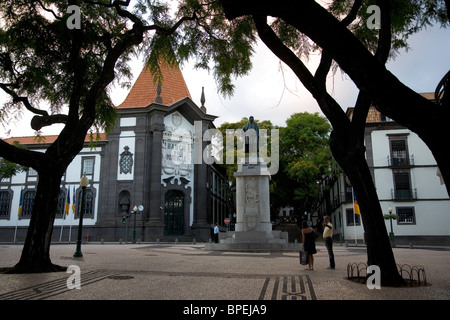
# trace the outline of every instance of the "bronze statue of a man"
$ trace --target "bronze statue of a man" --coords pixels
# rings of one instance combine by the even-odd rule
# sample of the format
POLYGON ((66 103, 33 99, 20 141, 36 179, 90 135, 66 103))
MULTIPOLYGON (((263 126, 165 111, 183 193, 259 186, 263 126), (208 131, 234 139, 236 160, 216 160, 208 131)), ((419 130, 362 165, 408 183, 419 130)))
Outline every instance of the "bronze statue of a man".
POLYGON ((259 128, 258 124, 254 121, 254 117, 250 115, 249 120, 250 121, 246 123, 242 129, 246 133, 249 129, 253 129, 255 132, 255 134, 247 134, 245 137, 245 153, 249 153, 250 152, 249 145, 252 144, 254 145, 256 142, 256 148, 257 156, 259 156, 259 128))

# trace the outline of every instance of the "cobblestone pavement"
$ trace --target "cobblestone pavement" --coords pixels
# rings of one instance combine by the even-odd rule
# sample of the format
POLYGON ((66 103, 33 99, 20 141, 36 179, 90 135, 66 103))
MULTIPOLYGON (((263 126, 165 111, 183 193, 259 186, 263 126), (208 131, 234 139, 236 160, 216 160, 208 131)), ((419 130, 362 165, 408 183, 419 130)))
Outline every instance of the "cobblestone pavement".
MULTIPOLYGON (((348 264, 365 262, 366 258, 366 247, 354 247, 334 246, 336 269, 329 271, 327 249, 319 242, 317 246, 318 252, 315 256, 314 270, 306 270, 299 262, 298 252, 230 252, 206 251, 203 244, 144 243, 140 244, 94 244, 90 243, 82 246, 83 258, 74 258, 75 244, 54 244, 51 249, 52 262, 64 266, 71 266, 71 272, 14 275, 0 274, 0 300, 149 300, 182 301, 191 308, 188 312, 195 312, 195 307, 185 301, 237 301, 302 300, 324 300, 328 301, 345 300, 450 300, 450 248, 393 248, 397 264, 424 268, 427 286, 403 288, 383 287, 371 290, 363 283, 346 280, 348 264), (76 275, 80 275, 77 290, 76 275)), ((0 244, 0 268, 11 267, 18 261, 22 249, 21 245, 0 244)))

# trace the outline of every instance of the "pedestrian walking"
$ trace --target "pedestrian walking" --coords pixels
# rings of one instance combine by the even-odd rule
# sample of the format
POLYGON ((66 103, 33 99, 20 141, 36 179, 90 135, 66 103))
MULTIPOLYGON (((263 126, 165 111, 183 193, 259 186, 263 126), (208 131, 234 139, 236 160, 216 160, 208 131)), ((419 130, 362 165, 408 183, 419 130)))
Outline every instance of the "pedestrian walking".
POLYGON ((317 253, 315 244, 315 240, 314 231, 311 226, 310 228, 306 220, 302 221, 302 231, 301 229, 302 235, 302 250, 308 252, 308 267, 304 270, 314 270, 314 259, 313 254, 317 253))
POLYGON ((214 239, 215 243, 218 243, 219 241, 219 225, 217 222, 216 225, 214 229, 214 239))
POLYGON ((331 224, 329 216, 324 216, 324 220, 323 227, 324 227, 323 234, 323 238, 325 243, 326 249, 327 247, 329 258, 329 267, 326 269, 335 269, 335 264, 333 250, 333 242, 332 238, 333 234, 333 225, 331 224))

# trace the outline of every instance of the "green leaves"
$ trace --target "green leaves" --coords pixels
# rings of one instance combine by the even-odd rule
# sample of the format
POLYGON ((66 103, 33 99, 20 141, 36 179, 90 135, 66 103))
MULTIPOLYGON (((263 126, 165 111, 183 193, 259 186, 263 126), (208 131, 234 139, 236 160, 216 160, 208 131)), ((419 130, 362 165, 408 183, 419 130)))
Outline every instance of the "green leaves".
MULTIPOLYGON (((395 56, 396 52, 401 49, 408 49, 407 40, 409 36, 435 23, 440 24, 444 27, 449 27, 449 19, 446 13, 445 0, 396 0, 389 3, 392 43, 392 50, 391 57, 395 56)), ((368 7, 372 5, 377 5, 377 1, 373 0, 363 0, 355 20, 348 28, 372 53, 376 52, 378 40, 378 30, 367 28, 366 23, 372 13, 367 11, 368 7)), ((356 0, 334 0, 328 8, 333 15, 340 19, 344 16, 349 13, 356 0)))
MULTIPOLYGON (((177 3, 157 0, 136 0, 133 8, 122 1, 80 1, 81 29, 69 30, 65 22, 71 14, 66 12, 69 3, 62 0, 48 1, 5 0, 0 3, 0 13, 3 25, 0 30, 0 83, 19 96, 25 96, 36 109, 43 105, 49 106, 51 113, 55 113, 72 104, 79 107, 78 114, 83 114, 82 106, 88 93, 101 74, 107 56, 111 49, 136 30, 138 24, 146 32, 142 44, 137 47, 127 47, 115 62, 115 75, 117 80, 126 82, 130 74, 128 63, 132 54, 144 54, 147 65, 155 75, 155 82, 161 81, 160 61, 172 65, 194 58, 196 67, 212 71, 218 86, 219 92, 225 96, 233 95, 234 88, 233 79, 246 75, 252 68, 251 60, 256 39, 252 17, 246 16, 227 21, 220 1, 198 0, 182 0, 177 3)), ((392 49, 396 50, 407 46, 406 40, 409 35, 434 22, 448 25, 444 1, 420 0, 400 0, 391 2, 392 49)), ((269 23, 283 43, 294 50, 299 57, 306 57, 317 49, 310 39, 280 19, 272 19, 269 23)), ((369 15, 366 7, 376 4, 376 0, 362 0, 356 18, 348 27, 372 53, 376 50, 378 42, 378 31, 367 28, 366 21, 369 15)), ((352 10, 355 0, 333 0, 327 9, 341 20, 352 10)), ((18 109, 22 108, 17 99, 12 99, 7 106, 17 105, 18 109)), ((110 102, 107 98, 101 102, 103 111, 110 102)))
POLYGON ((256 40, 254 33, 254 27, 251 17, 247 17, 236 19, 229 21, 225 18, 220 2, 212 1, 185 0, 180 4, 178 16, 195 15, 196 19, 188 23, 184 24, 180 31, 180 42, 177 43, 177 56, 179 60, 191 58, 195 59, 196 67, 212 71, 218 86, 219 92, 225 96, 231 96, 234 90, 233 78, 242 76, 248 73, 252 67, 251 59, 253 52, 253 46, 256 40))
MULTIPOLYGON (((27 170, 28 168, 19 165, 2 158, 0 158, 0 180, 2 179, 9 178, 15 175, 16 174, 27 170)), ((17 141, 13 141, 13 143, 12 144, 18 148, 25 149, 25 147, 21 145, 17 141)))
MULTIPOLYGON (((271 193, 271 204, 274 210, 287 206, 293 206, 301 213, 310 210, 319 192, 322 180, 333 175, 335 166, 328 144, 329 135, 331 128, 327 120, 318 114, 305 113, 294 113, 286 122, 286 127, 274 127, 269 120, 257 121, 260 129, 266 129, 269 135, 274 128, 280 130, 280 148, 279 153, 280 159, 280 170, 272 176, 270 185, 271 193)), ((218 129, 224 134, 228 128, 232 131, 242 128, 249 120, 244 117, 241 121, 233 123, 224 123, 218 129)), ((237 164, 232 165, 226 164, 228 179, 234 179, 233 174, 237 169, 237 164)), ((225 144, 227 139, 224 135, 223 142, 225 144)), ((260 145, 260 149, 266 147, 260 145)), ((235 143, 234 149, 238 148, 235 143)), ((268 150, 271 148, 266 146, 268 150)))
POLYGON ((294 205, 297 207, 302 207, 299 212, 309 211, 319 192, 321 181, 326 178, 332 176, 334 165, 328 143, 329 135, 331 128, 327 120, 316 113, 312 114, 306 112, 293 114, 286 122, 287 126, 280 129, 280 167, 284 173, 275 175, 273 179, 277 186, 278 194, 285 194, 286 197, 284 205, 294 205))
MULTIPOLYGON (((101 73, 104 61, 110 47, 122 36, 122 32, 126 30, 123 18, 118 16, 113 9, 101 6, 81 5, 82 19, 82 25, 80 30, 69 30, 66 25, 67 12, 67 1, 29 1, 7 0, 0 5, 0 12, 5 22, 0 38, 0 54, 3 58, 2 69, 7 72, 0 73, 0 81, 6 85, 19 96, 27 97, 29 102, 38 109, 45 105, 49 107, 51 113, 59 113, 71 103, 80 108, 76 113, 82 113, 82 104, 90 89, 101 73)), ((103 108, 108 104, 113 107, 109 99, 103 99, 101 103, 103 108)), ((121 73, 127 73, 127 67, 120 63, 121 73)), ((22 104, 17 104, 17 109, 21 108, 22 104)), ((13 98, 12 103, 18 103, 13 98)))

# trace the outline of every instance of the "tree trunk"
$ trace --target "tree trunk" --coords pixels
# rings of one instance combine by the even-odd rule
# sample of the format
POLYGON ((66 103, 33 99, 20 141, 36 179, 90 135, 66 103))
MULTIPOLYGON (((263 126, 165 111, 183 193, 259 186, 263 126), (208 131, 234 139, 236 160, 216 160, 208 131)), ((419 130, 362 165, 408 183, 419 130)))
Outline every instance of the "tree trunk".
MULTIPOLYGON (((43 153, 18 149, 0 140, 0 152, 5 159, 36 169, 39 174, 39 180, 26 239, 20 260, 10 272, 15 273, 27 273, 56 271, 65 269, 52 264, 50 257, 50 246, 62 175, 75 156, 82 150, 87 133, 97 117, 97 102, 115 76, 115 66, 117 61, 126 51, 142 42, 144 34, 148 29, 140 19, 127 11, 119 5, 113 5, 118 14, 133 23, 133 28, 114 41, 108 37, 107 49, 102 69, 99 71, 97 79, 87 89, 84 73, 88 71, 82 67, 86 62, 82 56, 83 46, 82 42, 86 34, 79 29, 74 29, 70 31, 72 39, 69 61, 73 68, 73 86, 69 103, 69 112, 65 121, 66 125, 55 142, 43 153), (82 113, 80 107, 81 101, 83 104, 82 113), (15 155, 5 155, 9 152, 15 155), (86 96, 83 96, 86 88, 86 96), (115 46, 111 47, 113 41, 115 46)), ((165 31, 165 35, 172 34, 180 26, 182 22, 194 18, 182 17, 173 28, 165 31)), ((71 77, 70 72, 66 77, 71 77)))
MULTIPOLYGON (((371 100, 367 94, 360 93, 352 123, 337 103, 326 91, 323 70, 328 72, 327 68, 320 71, 318 77, 312 75, 294 53, 288 49, 266 24, 264 19, 254 15, 254 20, 260 36, 264 43, 281 59, 290 67, 306 87, 313 95, 321 109, 330 121, 334 129, 331 136, 330 145, 333 156, 341 167, 348 175, 357 192, 358 199, 361 203, 361 208, 364 212, 363 220, 368 242, 368 265, 378 265, 382 273, 382 283, 390 285, 395 285, 403 282, 396 269, 396 265, 388 237, 376 191, 365 157, 364 136, 365 123, 371 100)), ((325 65, 327 60, 323 60, 325 65)))
POLYGON ((366 240, 368 265, 376 265, 380 267, 381 273, 381 281, 382 285, 401 285, 405 283, 401 276, 399 275, 389 239, 377 193, 364 154, 364 149, 362 141, 358 141, 355 136, 348 133, 344 133, 333 130, 330 141, 330 147, 334 157, 344 171, 348 176, 353 186, 360 207, 366 240))
POLYGON ((41 156, 33 158, 33 167, 38 171, 39 177, 29 226, 21 257, 19 261, 8 273, 37 273, 59 271, 63 271, 67 269, 51 263, 50 252, 50 248, 54 222, 56 214, 62 176, 76 155, 82 150, 87 129, 78 126, 74 126, 72 122, 68 122, 56 141, 49 147, 45 153, 31 153, 41 156))
POLYGON ((59 271, 63 271, 67 269, 56 265, 51 262, 50 255, 50 247, 54 221, 56 213, 58 199, 60 191, 60 186, 62 175, 61 171, 49 165, 49 170, 45 172, 39 172, 39 177, 30 223, 25 242, 19 262, 8 272, 11 273, 35 273, 59 271))

